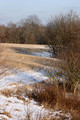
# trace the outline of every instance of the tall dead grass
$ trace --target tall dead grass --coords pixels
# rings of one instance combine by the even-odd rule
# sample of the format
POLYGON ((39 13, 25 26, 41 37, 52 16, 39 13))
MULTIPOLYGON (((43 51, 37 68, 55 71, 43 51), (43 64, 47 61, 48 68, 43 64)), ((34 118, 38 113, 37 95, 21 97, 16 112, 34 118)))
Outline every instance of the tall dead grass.
POLYGON ((67 112, 69 111, 71 113, 73 120, 74 120, 74 116, 75 118, 75 120, 77 120, 78 117, 79 119, 80 111, 80 99, 78 95, 73 96, 75 95, 72 93, 66 92, 64 95, 64 91, 63 86, 60 85, 60 87, 59 85, 57 90, 56 86, 54 86, 50 84, 45 85, 44 83, 44 85, 42 84, 39 85, 36 85, 35 88, 32 93, 27 96, 30 98, 32 98, 36 101, 40 103, 38 104, 43 104, 46 108, 50 108, 56 110, 61 110, 67 112), (58 89, 58 93, 57 91, 58 89))

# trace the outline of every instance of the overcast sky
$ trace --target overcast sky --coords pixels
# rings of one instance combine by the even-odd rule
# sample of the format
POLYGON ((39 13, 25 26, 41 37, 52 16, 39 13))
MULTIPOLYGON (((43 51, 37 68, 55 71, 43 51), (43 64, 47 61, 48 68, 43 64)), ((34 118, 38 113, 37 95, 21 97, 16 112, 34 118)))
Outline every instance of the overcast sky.
POLYGON ((79 14, 80 14, 80 0, 0 0, 0 24, 5 24, 9 23, 9 21, 17 22, 22 19, 27 18, 27 16, 31 15, 35 15, 36 14, 45 24, 47 21, 50 17, 50 16, 54 16, 61 13, 65 13, 72 9, 79 14))

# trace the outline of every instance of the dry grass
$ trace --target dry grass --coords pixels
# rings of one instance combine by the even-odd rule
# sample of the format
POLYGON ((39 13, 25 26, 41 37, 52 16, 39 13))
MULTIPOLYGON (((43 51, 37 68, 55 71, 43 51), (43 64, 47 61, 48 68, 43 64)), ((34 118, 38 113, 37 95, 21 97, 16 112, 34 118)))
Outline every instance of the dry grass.
POLYGON ((15 90, 13 89, 5 89, 0 91, 0 93, 8 97, 10 97, 14 95, 16 95, 17 98, 24 101, 25 103, 25 98, 28 97, 31 99, 33 99, 39 103, 39 104, 43 104, 46 108, 50 108, 56 110, 69 110, 73 115, 73 113, 76 114, 80 113, 80 100, 78 96, 79 95, 74 96, 73 93, 68 93, 70 92, 64 93, 64 90, 62 86, 58 86, 58 89, 53 85, 49 83, 41 82, 42 83, 37 83, 33 85, 29 85, 17 86, 15 90))
MULTIPOLYGON (((68 93, 68 92, 64 94, 64 91, 62 86, 58 86, 58 89, 53 85, 49 83, 41 82, 43 83, 37 83, 33 85, 30 86, 30 85, 17 86, 15 90, 14 92, 14 90, 10 90, 4 89, 1 93, 6 96, 9 97, 14 96, 14 95, 19 99, 23 101, 24 103, 27 102, 26 99, 26 97, 29 97, 29 99, 33 99, 38 102, 39 105, 44 105, 44 107, 48 109, 52 109, 56 111, 57 110, 62 110, 62 114, 63 113, 67 114, 69 111, 72 117, 72 120, 79 120, 80 116, 79 117, 80 113, 80 100, 77 95, 75 97, 72 93, 68 93), (71 94, 70 96, 68 95, 71 94)), ((44 118, 40 117, 40 120, 56 120, 56 119, 53 118, 49 119, 49 118, 45 116, 44 118)), ((62 120, 63 118, 68 119, 66 116, 63 115, 59 117, 61 118, 57 120, 59 120, 62 120)), ((28 116, 27 115, 25 120, 27 120, 27 118, 29 118, 28 120, 31 119, 30 116, 32 114, 28 113, 28 116)))
POLYGON ((20 83, 12 82, 13 83, 9 84, 9 86, 13 86, 14 85, 18 86, 19 84, 20 83))
POLYGON ((36 85, 34 90, 33 91, 33 92, 28 95, 30 97, 28 98, 33 98, 33 99, 41 104, 43 104, 45 107, 50 108, 56 110, 63 110, 64 112, 68 112, 68 110, 71 114, 73 119, 75 116, 75 120, 77 120, 78 117, 79 119, 80 111, 80 100, 77 95, 75 96, 74 97, 73 93, 66 93, 68 94, 72 94, 70 97, 65 95, 64 92, 63 88, 60 86, 59 85, 58 89, 54 86, 49 84, 45 85, 42 84, 38 85, 40 84, 36 85))
POLYGON ((1 45, 0 43, 0 79, 6 75, 9 68, 10 67, 6 66, 6 63, 5 65, 7 58, 6 60, 7 56, 5 54, 4 56, 5 50, 6 49, 2 46, 1 45))
POLYGON ((15 95, 16 97, 24 102, 26 102, 25 97, 27 97, 27 95, 30 91, 31 89, 32 91, 32 87, 29 85, 18 86, 18 83, 13 83, 9 85, 11 86, 16 85, 16 87, 11 89, 6 89, 8 88, 1 90, 0 89, 0 94, 1 94, 7 97, 11 97, 15 95), (24 93, 24 97, 23 95, 24 93))
POLYGON ((56 87, 50 84, 44 84, 40 83, 42 84, 35 84, 34 90, 33 90, 31 94, 28 94, 29 99, 30 98, 34 98, 33 99, 41 104, 42 104, 46 105, 44 106, 50 108, 54 108, 57 102, 57 100, 59 96, 63 96, 63 93, 61 89, 58 91, 56 90, 58 89, 54 88, 56 87))
POLYGON ((6 96, 6 97, 10 97, 14 94, 14 90, 10 89, 2 89, 4 90, 0 90, 0 93, 6 96))
POLYGON ((35 48, 39 49, 41 48, 44 49, 49 49, 47 48, 48 46, 47 45, 43 45, 31 44, 19 44, 7 43, 1 43, 1 45, 5 47, 5 46, 10 47, 17 47, 24 48, 28 48, 37 49, 35 48))
POLYGON ((16 51, 15 49, 14 51, 14 48, 18 49, 19 47, 19 50, 24 49, 30 49, 31 51, 35 51, 36 52, 42 50, 40 51, 47 49, 43 47, 45 47, 45 45, 29 45, 15 44, 1 44, 2 47, 4 47, 5 51, 3 56, 7 56, 6 59, 7 57, 5 64, 5 65, 9 66, 13 68, 14 66, 14 68, 17 67, 19 69, 24 69, 25 67, 25 69, 29 67, 34 68, 40 68, 41 69, 45 67, 43 66, 51 66, 51 68, 53 64, 54 66, 57 64, 57 60, 56 62, 55 60, 51 58, 47 58, 43 57, 35 56, 25 54, 21 54, 21 53, 16 51))
POLYGON ((1 114, 0 112, 0 114, 5 115, 10 118, 12 118, 11 114, 8 112, 4 110, 1 114))

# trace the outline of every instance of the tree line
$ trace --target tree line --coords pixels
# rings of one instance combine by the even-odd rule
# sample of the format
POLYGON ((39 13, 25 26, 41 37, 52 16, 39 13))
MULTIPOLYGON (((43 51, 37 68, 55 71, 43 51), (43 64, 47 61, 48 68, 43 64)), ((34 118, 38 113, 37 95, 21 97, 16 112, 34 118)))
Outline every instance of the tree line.
POLYGON ((7 26, 3 25, 0 25, 0 42, 5 43, 12 43, 29 44, 48 44, 51 49, 53 53, 53 56, 55 53, 55 55, 64 50, 69 51, 73 48, 73 51, 75 47, 76 48, 78 49, 80 42, 80 17, 72 11, 70 11, 70 12, 64 15, 61 15, 63 14, 53 17, 55 18, 50 18, 50 19, 46 25, 43 25, 40 19, 36 15, 32 15, 28 17, 26 18, 28 19, 24 19, 15 24, 12 22, 10 22, 7 26))
POLYGON ((11 22, 6 26, 2 25, 1 27, 0 25, 0 41, 4 43, 13 43, 28 44, 46 44, 45 39, 45 26, 43 25, 42 24, 40 19, 35 15, 32 15, 30 16, 26 19, 24 19, 19 22, 15 24, 12 22, 11 22))
POLYGON ((79 16, 71 11, 68 14, 64 15, 62 15, 62 14, 53 18, 50 18, 49 22, 45 25, 43 25, 41 21, 38 17, 39 16, 33 15, 32 15, 28 17, 26 18, 28 19, 24 19, 15 24, 16 23, 10 22, 7 26, 3 25, 0 25, 0 42, 7 43, 12 43, 29 44, 48 44, 51 48, 52 46, 52 48, 55 54, 56 47, 63 46, 63 48, 68 48, 73 42, 77 42, 80 37, 80 20, 79 16))

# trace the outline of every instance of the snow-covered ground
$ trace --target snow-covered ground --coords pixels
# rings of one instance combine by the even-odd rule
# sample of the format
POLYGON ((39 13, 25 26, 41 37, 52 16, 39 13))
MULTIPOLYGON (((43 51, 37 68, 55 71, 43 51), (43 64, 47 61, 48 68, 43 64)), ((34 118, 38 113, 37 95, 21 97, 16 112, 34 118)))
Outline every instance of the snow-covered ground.
POLYGON ((41 52, 28 52, 30 53, 26 52, 28 53, 24 52, 20 52, 21 54, 25 54, 37 56, 44 57, 51 57, 52 55, 53 54, 47 51, 43 51, 41 52))
POLYGON ((51 57, 52 55, 53 54, 47 51, 42 51, 44 52, 32 52, 31 54, 36 56, 45 57, 51 57))
MULTIPOLYGON (((25 118, 29 115, 31 119, 32 120, 39 120, 41 116, 41 118, 42 118, 46 116, 49 118, 51 117, 55 118, 59 118, 60 115, 63 115, 69 118, 68 120, 70 119, 70 115, 69 113, 65 114, 64 114, 60 111, 55 111, 46 109, 42 106, 40 106, 33 100, 29 100, 29 98, 25 98, 26 101, 24 103, 24 101, 19 99, 15 96, 7 97, 2 94, 0 96, 0 119, 3 120, 25 120, 25 118)), ((41 71, 29 70, 25 72, 19 71, 19 69, 16 73, 9 75, 8 75, 4 77, 0 80, 0 90, 8 89, 12 89, 14 90, 16 89, 16 85, 14 84, 11 87, 10 84, 12 83, 16 83, 19 82, 18 86, 22 86, 23 84, 27 84, 27 85, 37 82, 44 80, 47 80, 48 78, 45 74, 45 72, 41 70, 41 71)))
MULTIPOLYGON (((38 117, 46 115, 50 114, 49 113, 49 111, 44 109, 42 106, 37 105, 37 103, 32 100, 29 100, 27 97, 26 100, 25 104, 22 100, 20 100, 15 97, 8 97, 1 95, 0 96, 0 119, 2 120, 6 119, 7 120, 24 120, 29 113, 31 115, 31 119, 34 120, 38 120, 38 117)), ((43 71, 37 72, 36 72, 32 70, 31 70, 24 72, 18 70, 16 73, 9 75, 8 75, 4 77, 0 80, 0 90, 9 89, 13 89, 15 88, 16 90, 16 85, 12 84, 14 85, 10 86, 11 83, 15 83, 20 82, 18 86, 19 86, 24 83, 24 84, 28 84, 26 85, 41 81, 42 80, 46 80, 47 78, 44 74, 43 76, 43 71)))
POLYGON ((38 106, 37 103, 32 100, 30 100, 27 98, 26 97, 26 102, 25 103, 21 100, 17 99, 16 97, 12 97, 6 98, 6 97, 1 95, 0 98, 0 114, 3 113, 7 113, 6 112, 10 113, 11 117, 11 118, 6 115, 0 115, 0 118, 2 117, 2 116, 8 120, 23 120, 28 117, 27 116, 27 115, 31 115, 29 116, 34 120, 38 120, 38 118, 41 114, 41 116, 48 115, 49 113, 49 111, 44 109, 43 106, 38 106))
POLYGON ((0 81, 0 89, 3 89, 10 86, 8 85, 14 82, 19 82, 23 84, 23 83, 28 85, 31 84, 45 80, 49 79, 48 78, 43 70, 36 72, 38 71, 33 70, 29 70, 25 72, 20 71, 18 70, 17 72, 10 75, 4 76, 0 81))
POLYGON ((42 49, 41 47, 41 50, 35 49, 37 50, 29 49, 18 48, 14 48, 12 49, 16 51, 15 52, 28 55, 31 55, 43 57, 52 57, 52 52, 51 52, 49 47, 48 49, 46 48, 42 49))
POLYGON ((52 117, 55 118, 59 118, 59 116, 62 116, 60 115, 67 117, 68 119, 68 120, 72 119, 70 117, 70 114, 69 113, 65 114, 65 112, 63 115, 62 111, 55 111, 46 109, 42 106, 40 106, 35 102, 32 100, 28 100, 30 99, 26 98, 26 102, 23 101, 18 99, 15 97, 8 97, 8 98, 2 95, 0 95, 0 119, 2 120, 6 120, 4 119, 9 120, 24 120, 28 119, 28 115, 29 116, 31 120, 40 120, 40 118, 47 117, 48 117, 48 119, 52 117))

